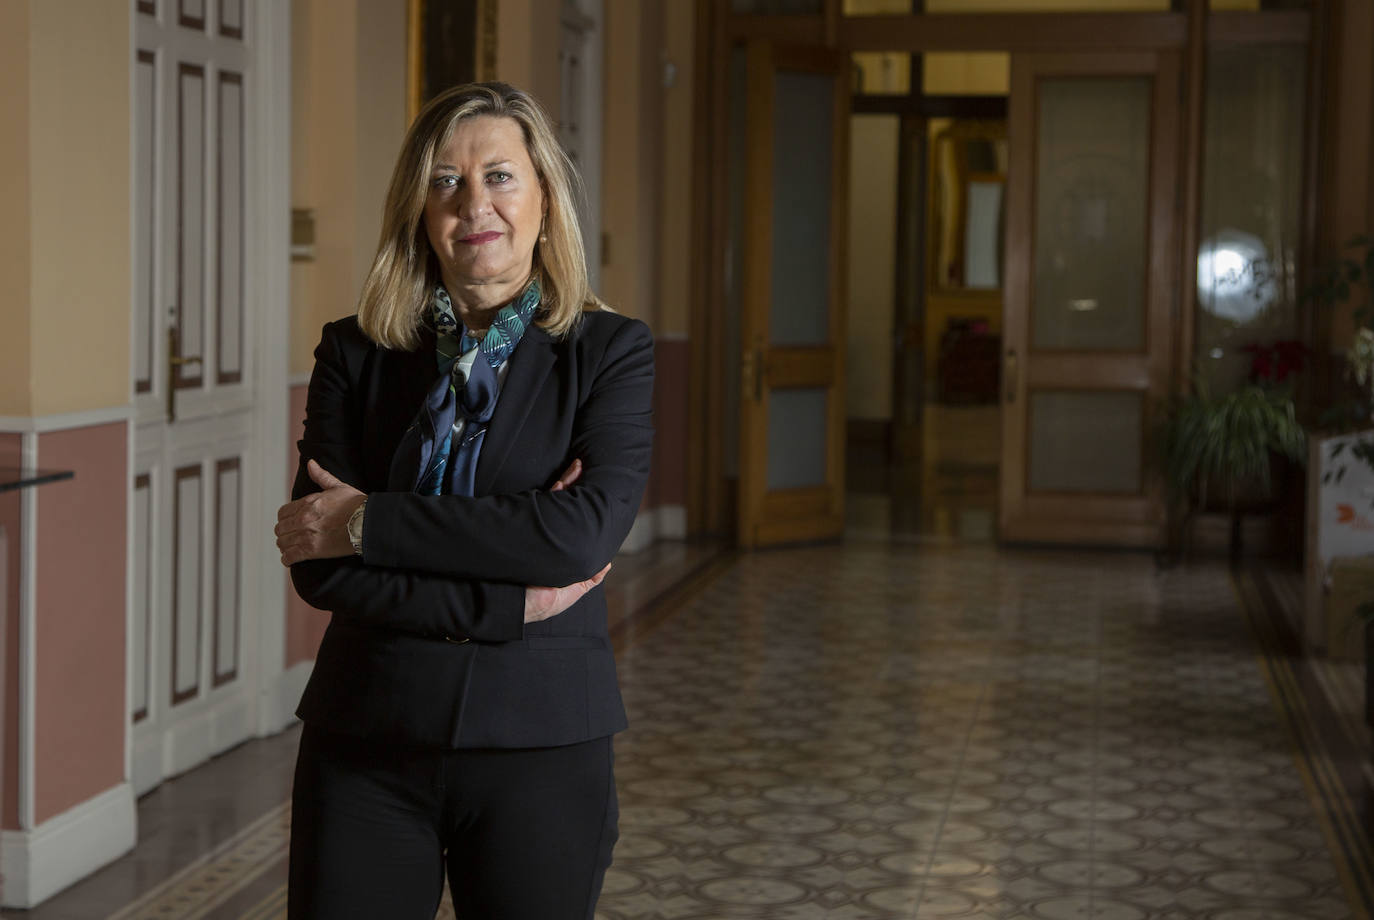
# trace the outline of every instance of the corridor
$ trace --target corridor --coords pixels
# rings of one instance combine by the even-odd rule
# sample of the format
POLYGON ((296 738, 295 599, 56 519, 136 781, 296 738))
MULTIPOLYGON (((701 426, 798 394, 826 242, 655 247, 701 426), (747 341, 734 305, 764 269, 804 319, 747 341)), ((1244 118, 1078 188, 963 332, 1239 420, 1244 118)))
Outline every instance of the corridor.
MULTIPOLYGON (((1146 555, 998 550, 990 546, 871 541, 723 558, 709 564, 671 596, 630 615, 619 625, 621 677, 633 727, 617 741, 622 833, 596 916, 605 920, 947 918, 1321 920, 1366 916, 1367 848, 1336 844, 1340 802, 1321 797, 1270 685, 1270 670, 1230 572, 1202 563, 1158 574, 1146 555)), ((140 803, 140 850, 27 915, 39 920, 95 917, 284 918, 285 795, 297 730, 250 744, 160 788, 140 803)))

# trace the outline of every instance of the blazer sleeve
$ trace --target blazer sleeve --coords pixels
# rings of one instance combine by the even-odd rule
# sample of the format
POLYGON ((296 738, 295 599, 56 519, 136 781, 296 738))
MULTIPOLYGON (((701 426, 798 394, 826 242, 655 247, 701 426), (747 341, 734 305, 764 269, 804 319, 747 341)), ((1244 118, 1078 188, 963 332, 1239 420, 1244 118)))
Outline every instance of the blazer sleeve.
MULTIPOLYGON (((291 566, 291 577, 298 595, 309 604, 355 623, 435 636, 464 637, 487 641, 503 641, 523 638, 524 585, 453 577, 365 565, 356 556, 303 561, 291 566)), ((340 479, 362 489, 363 485, 359 418, 350 387, 351 376, 334 330, 327 325, 315 353, 316 363, 309 386, 304 436, 299 445, 301 459, 292 494, 293 500, 320 489, 305 472, 306 460, 314 459, 340 479)))
POLYGON ((407 568, 459 578, 484 578, 520 584, 562 586, 588 578, 612 559, 631 528, 647 482, 652 449, 653 340, 647 325, 634 320, 619 323, 607 340, 575 417, 567 462, 579 457, 583 463, 581 478, 571 487, 556 493, 541 489, 510 494, 473 497, 386 492, 370 495, 364 529, 363 558, 371 565, 407 568))

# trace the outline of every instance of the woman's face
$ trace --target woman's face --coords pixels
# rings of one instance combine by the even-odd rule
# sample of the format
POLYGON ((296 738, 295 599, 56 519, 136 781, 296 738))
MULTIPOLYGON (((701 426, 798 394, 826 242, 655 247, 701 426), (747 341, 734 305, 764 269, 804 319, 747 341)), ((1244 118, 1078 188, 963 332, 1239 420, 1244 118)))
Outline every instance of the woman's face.
POLYGON ((486 285, 497 286, 483 291, 483 300, 512 298, 528 277, 544 214, 544 193, 525 144, 521 127, 512 117, 478 116, 460 121, 447 144, 436 155, 424 211, 424 223, 430 243, 438 259, 446 288, 457 299, 463 289, 486 285))

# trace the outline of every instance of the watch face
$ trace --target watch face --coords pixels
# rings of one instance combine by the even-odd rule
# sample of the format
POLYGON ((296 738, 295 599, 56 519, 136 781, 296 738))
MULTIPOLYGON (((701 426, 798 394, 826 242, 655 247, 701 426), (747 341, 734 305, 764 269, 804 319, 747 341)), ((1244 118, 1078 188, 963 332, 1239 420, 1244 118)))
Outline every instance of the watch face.
POLYGON ((352 514, 348 520, 346 528, 348 536, 355 550, 360 550, 363 513, 363 506, 361 505, 352 514))

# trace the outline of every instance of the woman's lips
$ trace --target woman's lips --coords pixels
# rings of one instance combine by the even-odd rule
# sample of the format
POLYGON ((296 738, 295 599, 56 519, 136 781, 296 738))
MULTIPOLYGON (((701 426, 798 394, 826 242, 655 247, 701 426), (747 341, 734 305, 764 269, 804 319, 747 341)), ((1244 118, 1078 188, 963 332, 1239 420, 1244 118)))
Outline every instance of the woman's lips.
POLYGON ((461 238, 460 242, 472 245, 481 245, 498 239, 502 233, 495 231, 489 231, 466 236, 461 238))

